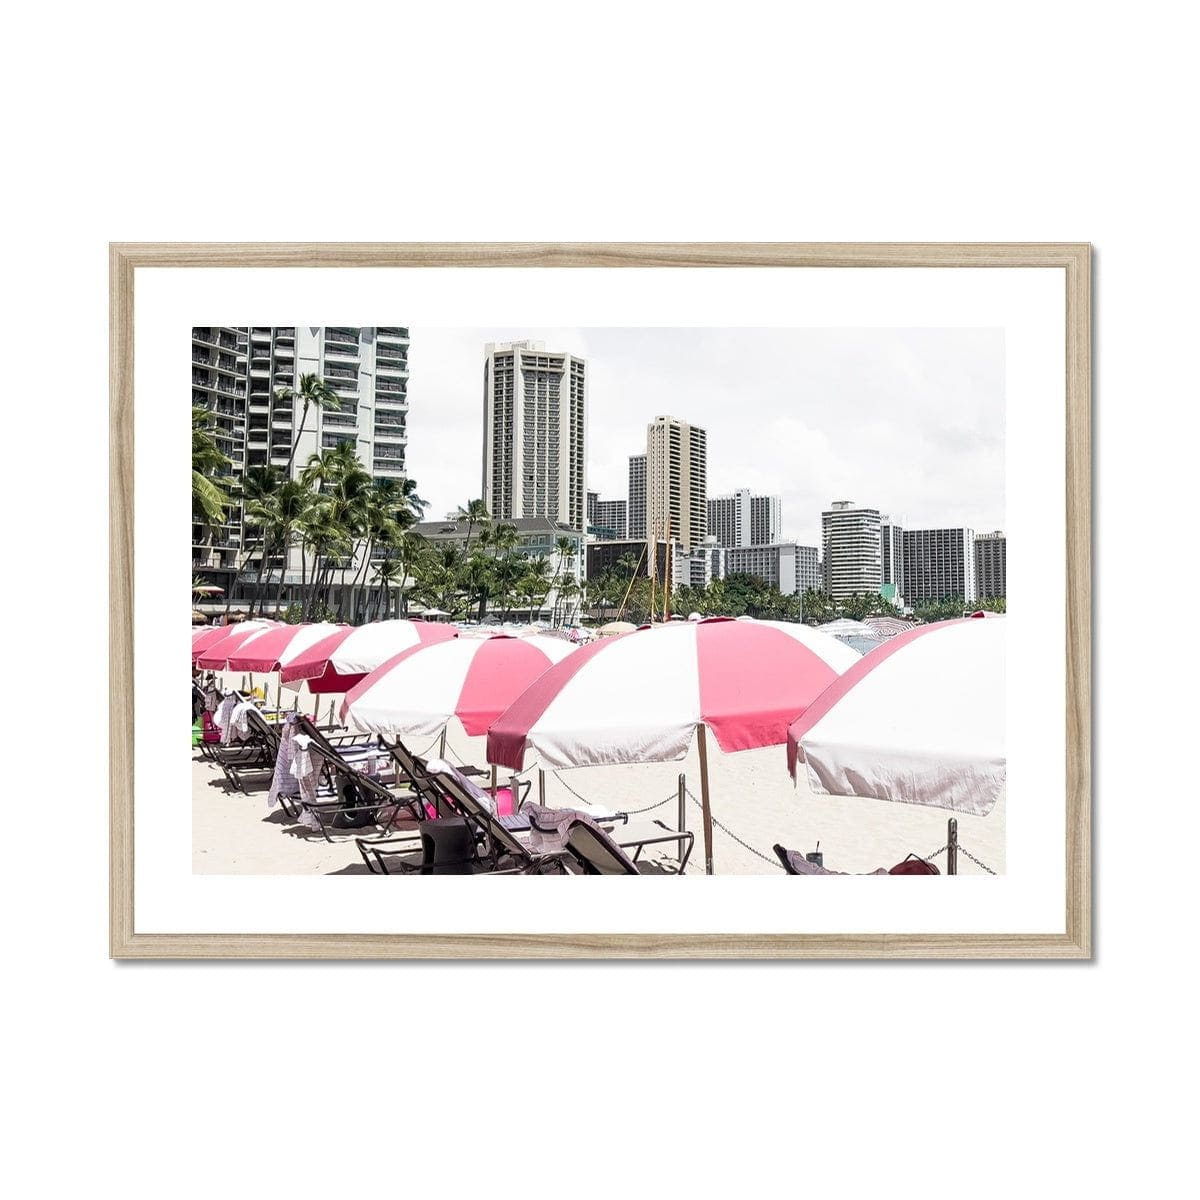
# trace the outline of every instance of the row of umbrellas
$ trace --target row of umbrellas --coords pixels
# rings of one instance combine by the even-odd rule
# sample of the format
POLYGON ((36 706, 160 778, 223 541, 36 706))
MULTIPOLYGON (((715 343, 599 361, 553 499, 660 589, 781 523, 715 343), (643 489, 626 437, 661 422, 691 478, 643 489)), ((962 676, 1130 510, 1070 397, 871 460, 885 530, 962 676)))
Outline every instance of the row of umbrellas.
POLYGON ((455 627, 417 621, 387 621, 365 626, 239 626, 210 641, 207 630, 193 639, 193 661, 200 667, 279 674, 282 683, 344 695, 341 719, 352 728, 393 737, 437 735, 456 716, 469 736, 487 735, 487 762, 519 772, 531 757, 550 768, 679 760, 696 742, 700 759, 706 866, 713 866, 706 733, 727 753, 786 743, 793 776, 803 763, 813 790, 932 805, 980 815, 990 811, 1004 784, 1004 620, 943 622, 899 631, 864 657, 829 632, 791 623, 712 618, 618 633, 577 649, 564 639, 544 636, 460 638, 455 627))

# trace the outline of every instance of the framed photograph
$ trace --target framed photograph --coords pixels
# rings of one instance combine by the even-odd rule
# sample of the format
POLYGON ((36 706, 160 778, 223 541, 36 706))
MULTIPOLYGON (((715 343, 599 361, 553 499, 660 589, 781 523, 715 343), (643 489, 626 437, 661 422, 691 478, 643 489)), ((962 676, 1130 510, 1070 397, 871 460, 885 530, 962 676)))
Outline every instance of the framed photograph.
POLYGON ((1087 244, 125 244, 110 246, 111 415, 110 952, 114 958, 1089 958, 1091 953, 1091 647, 1090 248, 1087 244), (182 730, 182 673, 191 650, 191 738, 182 730))

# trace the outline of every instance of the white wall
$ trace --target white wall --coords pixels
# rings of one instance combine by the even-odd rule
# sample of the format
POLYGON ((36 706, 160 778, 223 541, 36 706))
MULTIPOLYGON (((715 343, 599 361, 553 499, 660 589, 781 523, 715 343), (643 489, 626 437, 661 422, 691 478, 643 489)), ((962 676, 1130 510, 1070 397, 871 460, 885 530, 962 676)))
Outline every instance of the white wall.
MULTIPOLYGON (((317 4, 206 9, 208 31, 237 27, 236 55, 195 37, 194 10, 114 5, 62 9, 23 5, 8 16, 11 156, 23 164, 22 187, 10 189, 5 304, 11 327, 71 330, 72 386, 52 388, 58 462, 50 489, 37 454, 11 456, 5 486, 36 489, 38 512, 78 532, 64 579, 38 597, 7 595, 8 614, 43 615, 74 648, 61 660, 30 636, 11 648, 5 715, 69 728, 71 788, 50 792, 10 753, 3 881, 9 925, 5 1076, 13 1195, 59 1197, 107 1187, 124 1197, 327 1196, 366 1186, 364 1154, 384 1185, 441 1195, 451 1160, 461 1189, 532 1179, 580 1197, 658 1189, 690 1196, 805 1194, 1172 1195, 1190 1175, 1195 1048, 1190 929, 1197 844, 1192 683, 1171 672, 1184 651, 1120 636, 1129 557, 1174 559, 1174 526, 1146 524, 1139 495, 1185 509, 1197 387, 1185 353, 1197 332, 1193 44, 1176 5, 1041 4, 756 6, 634 9, 639 29, 559 5, 517 5, 521 19, 474 24, 449 5, 374 10, 372 37, 301 87, 330 12, 317 4), (124 965, 106 962, 104 651, 106 239, 213 239, 1091 239, 1097 246, 1098 937, 1095 965, 519 966, 124 965), (197 125, 290 144, 342 144, 369 124, 402 149, 374 156, 369 187, 248 186, 211 180, 230 146, 196 135, 197 125), (577 187, 481 187, 497 130, 536 130, 537 147, 572 147, 577 187), (511 1055, 500 1070, 483 1070, 479 1044, 492 1019, 511 1055), (539 66, 491 82, 507 51, 539 66), (258 40, 270 46, 271 70, 242 71, 258 40), (565 1049, 581 1039, 597 1047, 580 1060, 565 1049), (47 693, 57 661, 71 682, 47 693), (566 1019, 537 1031, 541 1012, 566 1019)), ((52 531, 15 521, 10 553, 38 563, 52 531)), ((293 313, 239 315, 240 320, 292 323, 293 313)))

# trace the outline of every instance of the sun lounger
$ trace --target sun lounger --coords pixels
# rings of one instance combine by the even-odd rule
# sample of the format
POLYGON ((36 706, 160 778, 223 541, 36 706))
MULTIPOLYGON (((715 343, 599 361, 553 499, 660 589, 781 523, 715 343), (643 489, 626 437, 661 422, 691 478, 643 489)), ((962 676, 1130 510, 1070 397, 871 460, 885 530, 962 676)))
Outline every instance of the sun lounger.
POLYGON ((675 873, 683 875, 692 851, 695 835, 690 831, 674 830, 661 821, 653 821, 640 826, 630 825, 610 832, 584 815, 571 823, 567 835, 566 848, 584 875, 633 875, 660 873, 660 869, 638 861, 647 845, 674 843, 683 845, 684 851, 675 873))
MULTIPOLYGON (((423 785, 426 798, 430 789, 436 789, 440 804, 444 801, 452 808, 469 832, 473 855, 467 864, 470 873, 490 872, 512 874, 563 873, 563 853, 542 854, 534 853, 509 825, 521 823, 495 815, 489 796, 449 764, 435 760, 423 785)), ((423 859, 419 862, 393 857, 413 854, 419 847, 418 840, 410 835, 400 838, 360 839, 357 846, 369 870, 376 873, 389 873, 388 860, 402 873, 412 873, 430 865, 423 859)), ((443 816, 439 822, 422 822, 421 829, 453 819, 443 816)), ((440 835, 429 829, 425 835, 435 839, 440 835)), ((526 820, 522 828, 529 829, 526 820)))
MULTIPOLYGON (((789 850, 777 843, 773 848, 788 875, 845 875, 853 873, 830 870, 821 865, 807 861, 801 851, 789 850)), ((936 865, 911 853, 905 860, 890 869, 880 868, 873 872, 862 873, 872 875, 936 875, 940 873, 936 865)))

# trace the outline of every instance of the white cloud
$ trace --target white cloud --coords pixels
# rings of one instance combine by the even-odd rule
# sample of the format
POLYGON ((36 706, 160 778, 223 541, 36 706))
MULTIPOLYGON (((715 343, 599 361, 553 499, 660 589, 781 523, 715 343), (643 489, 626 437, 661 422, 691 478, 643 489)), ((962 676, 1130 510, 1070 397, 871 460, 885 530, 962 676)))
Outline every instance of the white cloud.
POLYGON ((822 509, 835 499, 850 499, 886 510, 910 526, 967 525, 980 530, 1004 527, 1004 338, 999 329, 437 329, 412 326, 408 465, 436 517, 481 493, 483 344, 529 337, 589 359, 589 486, 609 499, 626 496, 628 455, 644 450, 645 425, 657 415, 671 414, 709 429, 709 493, 745 486, 782 495, 784 533, 816 545, 822 509))

